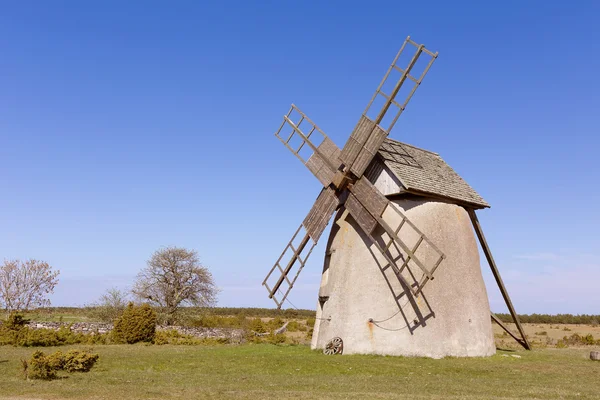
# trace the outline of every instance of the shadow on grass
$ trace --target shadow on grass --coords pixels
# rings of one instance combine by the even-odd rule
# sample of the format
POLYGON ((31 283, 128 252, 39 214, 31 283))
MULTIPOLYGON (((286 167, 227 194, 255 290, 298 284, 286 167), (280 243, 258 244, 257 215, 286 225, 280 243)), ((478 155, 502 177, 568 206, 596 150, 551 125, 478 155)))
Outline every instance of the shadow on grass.
POLYGON ((516 352, 516 350, 515 349, 511 349, 505 348, 496 347, 497 352, 498 351, 511 352, 516 352))

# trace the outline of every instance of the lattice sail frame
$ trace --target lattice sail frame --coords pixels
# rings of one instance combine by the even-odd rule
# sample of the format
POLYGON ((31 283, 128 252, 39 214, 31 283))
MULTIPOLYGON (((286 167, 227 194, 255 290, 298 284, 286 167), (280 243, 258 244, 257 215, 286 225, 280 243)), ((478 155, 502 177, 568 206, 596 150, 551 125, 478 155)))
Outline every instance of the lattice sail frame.
POLYGON ((339 169, 341 165, 339 158, 341 151, 329 137, 311 120, 299 109, 293 103, 275 135, 316 177, 324 186, 328 186, 332 181, 334 175, 339 169), (290 118, 293 112, 297 113, 301 118, 295 122, 290 118), (299 141, 299 145, 296 147, 289 143, 296 137, 299 141), (283 130, 287 127, 292 128, 291 133, 282 135, 283 130), (304 147, 309 147, 309 151, 304 147), (304 154, 300 153, 304 150, 304 154))
POLYGON ((378 113, 375 121, 378 125, 382 121, 390 106, 393 105, 398 109, 393 119, 387 128, 381 128, 389 133, 392 129, 424 78, 438 56, 438 52, 434 53, 426 49, 424 45, 415 43, 409 36, 405 41, 387 71, 362 115, 368 115, 378 95, 384 97, 387 101, 378 113), (386 94, 381 90, 389 78, 390 74, 394 69, 402 74, 394 86, 392 93, 386 94), (429 61, 418 78, 411 75, 411 71, 419 59, 424 54, 430 57, 429 61), (397 65, 402 53, 407 49, 407 45, 415 48, 415 52, 409 63, 404 69, 397 65), (395 98, 404 84, 407 78, 413 82, 413 86, 409 93, 402 103, 398 103, 395 98))
POLYGON ((340 159, 344 164, 356 177, 360 178, 376 154, 379 148, 397 121, 434 62, 437 58, 438 53, 433 53, 425 48, 423 44, 420 45, 411 40, 409 35, 394 59, 360 118, 358 123, 341 152, 340 159), (427 64, 418 78, 411 75, 412 69, 423 55, 430 57, 427 64), (415 51, 406 67, 402 68, 398 65, 401 55, 406 51, 407 46, 414 47, 415 51), (390 93, 384 93, 383 88, 390 77, 390 73, 395 70, 401 73, 400 77, 394 84, 390 93), (412 81, 414 85, 402 103, 398 103, 395 99, 405 84, 407 80, 412 81), (391 123, 385 128, 380 125, 392 105, 398 108, 391 123), (372 120, 369 116, 378 96, 382 96, 385 100, 372 120))
POLYGON ((293 104, 275 135, 317 178, 325 186, 310 211, 263 282, 269 293, 269 297, 281 308, 317 242, 335 211, 340 205, 344 205, 396 273, 398 277, 415 296, 419 294, 445 256, 405 215, 373 186, 362 174, 374 158, 383 142, 412 97, 439 53, 433 53, 413 41, 408 37, 397 54, 343 149, 339 149, 318 126, 293 104), (423 278, 418 283, 409 283, 402 274, 411 260, 423 271, 423 278), (432 250, 436 260, 431 268, 427 268, 416 253, 423 242, 432 250), (398 236, 404 225, 411 227, 418 236, 417 243, 410 247, 398 236), (431 57, 419 78, 415 78, 410 72, 423 53, 431 57), (416 47, 416 51, 405 69, 396 64, 408 45, 416 47), (395 98, 407 79, 415 83, 403 103, 398 103, 395 98), (382 217, 388 209, 401 216, 399 226, 391 228, 382 217), (401 73, 391 93, 385 93, 382 89, 394 69, 401 73), (373 122, 368 115, 378 95, 386 99, 373 122), (386 130, 379 125, 392 105, 399 108, 386 130), (379 225, 389 238, 382 246, 372 234, 379 225), (398 268, 391 251, 393 245, 397 256, 405 257, 402 266, 398 268), (277 270, 281 273, 274 285, 270 286, 268 281, 277 270), (288 276, 298 260, 299 266, 291 282, 288 276), (312 243, 306 255, 302 257, 303 252, 312 238, 312 243), (297 248, 292 243, 299 237, 303 237, 297 248), (288 134, 281 134, 286 127, 292 128, 288 134), (286 267, 282 268, 282 260, 288 260, 286 267), (296 119, 292 118, 292 112, 300 116, 296 119), (285 283, 288 287, 282 292, 281 288, 285 283), (292 144, 293 139, 299 142, 297 146, 292 144), (306 234, 298 236, 303 229, 306 234))
POLYGON ((304 266, 307 260, 317 243, 316 241, 313 241, 305 254, 306 244, 303 239, 297 248, 293 244, 297 237, 307 237, 307 235, 298 235, 304 230, 301 224, 291 239, 267 275, 262 284, 266 287, 269 292, 269 297, 273 299, 279 309, 281 308, 304 266), (278 270, 281 274, 274 285, 270 286, 269 281, 273 275, 278 270), (288 277, 297 259, 299 266, 290 282, 288 277), (280 289, 283 284, 287 285, 284 290, 280 289), (276 297, 279 292, 280 298, 276 297), (285 267, 282 267, 282 261, 285 267))

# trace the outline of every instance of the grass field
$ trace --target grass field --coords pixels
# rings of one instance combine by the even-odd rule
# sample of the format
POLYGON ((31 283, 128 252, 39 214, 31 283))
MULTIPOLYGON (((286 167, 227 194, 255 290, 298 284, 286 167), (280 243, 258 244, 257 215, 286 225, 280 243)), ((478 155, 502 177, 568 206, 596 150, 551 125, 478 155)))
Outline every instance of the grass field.
MULTIPOLYGON (((546 349, 533 351, 499 352, 496 356, 485 358, 430 360, 432 359, 371 356, 325 356, 304 346, 247 345, 235 346, 171 346, 113 345, 92 348, 101 355, 98 364, 88 374, 70 374, 67 378, 50 381, 24 381, 19 373, 20 359, 30 356, 34 349, 0 346, 0 399, 184 399, 197 398, 220 399, 396 399, 400 398, 469 399, 516 399, 527 398, 550 399, 599 399, 600 363, 588 360, 589 349, 546 349)), ((45 348, 48 353, 59 348, 45 348)))

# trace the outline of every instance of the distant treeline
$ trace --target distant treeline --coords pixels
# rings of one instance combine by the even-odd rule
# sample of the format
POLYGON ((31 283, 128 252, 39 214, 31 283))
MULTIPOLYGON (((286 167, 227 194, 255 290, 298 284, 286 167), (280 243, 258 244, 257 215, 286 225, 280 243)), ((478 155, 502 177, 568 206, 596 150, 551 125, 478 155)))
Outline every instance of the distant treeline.
MULTIPOLYGON (((316 314, 315 310, 299 309, 290 309, 280 310, 272 308, 254 308, 220 307, 205 308, 193 307, 185 307, 180 310, 183 316, 209 315, 222 316, 235 316, 244 315, 249 317, 268 318, 273 318, 277 317, 286 318, 314 318, 316 314)), ((546 314, 523 314, 519 316, 521 323, 558 324, 584 324, 593 325, 600 324, 600 315, 591 315, 583 314, 579 315, 567 314, 558 314, 554 315, 546 314)), ((53 314, 65 314, 86 316, 93 307, 50 307, 48 308, 38 309, 36 313, 53 314)), ((508 323, 513 321, 510 314, 500 313, 496 314, 502 322, 508 323)))
MULTIPOLYGON (((529 315, 523 314, 525 315, 519 315, 519 319, 523 323, 558 324, 582 324, 595 325, 600 324, 600 315, 591 315, 583 314, 579 315, 565 314, 558 314, 554 315, 544 314, 533 314, 529 315)), ((495 314, 502 321, 506 323, 513 322, 510 314, 495 314)))

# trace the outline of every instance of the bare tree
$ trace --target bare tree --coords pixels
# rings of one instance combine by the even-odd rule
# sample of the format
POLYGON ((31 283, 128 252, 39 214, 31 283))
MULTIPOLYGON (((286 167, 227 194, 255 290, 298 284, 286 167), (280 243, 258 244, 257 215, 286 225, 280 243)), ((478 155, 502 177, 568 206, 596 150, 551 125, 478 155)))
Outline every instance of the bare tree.
POLYGON ((38 307, 48 306, 51 303, 47 296, 52 293, 58 282, 59 271, 53 271, 51 266, 47 262, 31 259, 26 261, 14 260, 5 260, 0 267, 0 304, 6 311, 18 311, 27 310, 38 307))
POLYGON ((201 264, 196 251, 175 247, 168 247, 155 252, 147 262, 147 266, 138 275, 132 291, 138 297, 160 307, 166 315, 166 324, 172 324, 179 307, 186 305, 191 305, 203 307, 215 305, 218 290, 214 283, 212 275, 206 267, 201 264))
POLYGON ((129 299, 129 292, 114 287, 105 291, 98 301, 87 306, 90 308, 90 316, 103 322, 111 323, 121 315, 127 306, 129 299))

